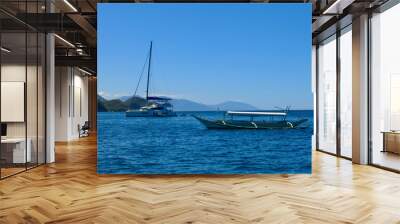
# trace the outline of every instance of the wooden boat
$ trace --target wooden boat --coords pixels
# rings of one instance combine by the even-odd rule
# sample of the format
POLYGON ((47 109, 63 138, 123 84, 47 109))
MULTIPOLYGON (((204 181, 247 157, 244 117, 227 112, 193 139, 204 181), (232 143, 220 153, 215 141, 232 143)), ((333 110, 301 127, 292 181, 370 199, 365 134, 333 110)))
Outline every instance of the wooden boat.
POLYGON ((307 119, 300 119, 292 121, 286 120, 287 112, 257 112, 235 111, 228 111, 224 114, 224 118, 220 120, 212 120, 198 116, 194 115, 192 116, 203 124, 206 128, 211 129, 291 129, 296 128, 300 125, 307 121, 307 119), (236 116, 244 116, 249 117, 249 120, 235 120, 234 117, 236 116), (255 117, 264 117, 269 119, 265 120, 255 119, 255 117), (225 119, 227 115, 231 119, 225 119))
MULTIPOLYGON (((171 99, 167 97, 153 96, 149 96, 149 86, 151 70, 152 48, 152 43, 151 41, 150 46, 148 61, 147 77, 146 100, 146 105, 138 109, 128 110, 125 112, 126 117, 172 117, 177 116, 173 109, 173 105, 169 102, 171 99)), ((140 83, 141 78, 143 73, 140 76, 134 95, 136 96, 136 93, 140 83)))

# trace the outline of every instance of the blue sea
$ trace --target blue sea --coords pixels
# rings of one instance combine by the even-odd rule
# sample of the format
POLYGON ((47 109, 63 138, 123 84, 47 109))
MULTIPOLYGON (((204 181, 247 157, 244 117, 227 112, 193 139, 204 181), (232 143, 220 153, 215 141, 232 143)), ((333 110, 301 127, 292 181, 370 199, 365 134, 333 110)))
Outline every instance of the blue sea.
POLYGON ((190 115, 194 114, 213 119, 222 118, 224 112, 178 112, 178 117, 160 118, 143 118, 125 117, 125 113, 109 112, 98 112, 98 173, 103 174, 276 174, 311 173, 311 138, 313 130, 313 111, 309 110, 302 111, 290 111, 287 119, 307 118, 308 122, 299 129, 243 130, 208 130, 198 121, 190 115))

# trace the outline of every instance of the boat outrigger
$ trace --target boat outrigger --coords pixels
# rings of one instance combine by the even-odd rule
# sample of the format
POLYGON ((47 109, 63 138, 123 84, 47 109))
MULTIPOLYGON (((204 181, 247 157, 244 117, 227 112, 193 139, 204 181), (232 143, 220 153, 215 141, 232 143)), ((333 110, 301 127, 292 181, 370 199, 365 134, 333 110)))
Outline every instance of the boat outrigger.
MULTIPOLYGON (((167 97, 153 96, 149 96, 149 83, 151 70, 152 48, 152 41, 150 44, 150 49, 148 59, 147 79, 146 100, 147 104, 139 109, 127 110, 126 113, 126 117, 170 117, 177 116, 173 109, 173 105, 168 102, 172 99, 167 97)), ((136 96, 137 89, 138 89, 143 72, 142 70, 134 95, 136 96)))
POLYGON ((287 112, 257 112, 235 111, 228 111, 224 114, 224 118, 221 120, 211 120, 201 117, 194 115, 192 116, 203 124, 206 128, 211 129, 291 129, 296 128, 300 125, 307 121, 307 119, 301 119, 293 121, 286 120, 287 112), (234 117, 236 116, 244 116, 249 117, 249 120, 235 120, 234 117), (265 117, 269 120, 259 120, 254 118, 256 117, 265 117), (225 119, 228 115, 229 119, 225 119))

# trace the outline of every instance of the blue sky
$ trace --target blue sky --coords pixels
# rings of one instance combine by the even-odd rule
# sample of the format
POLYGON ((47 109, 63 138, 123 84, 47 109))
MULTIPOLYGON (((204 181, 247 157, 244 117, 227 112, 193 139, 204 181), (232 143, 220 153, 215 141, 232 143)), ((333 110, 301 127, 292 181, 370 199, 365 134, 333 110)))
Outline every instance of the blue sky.
MULTIPOLYGON (((150 41, 153 41, 153 53, 151 87, 151 95, 161 95, 192 100, 207 104, 215 104, 227 101, 237 101, 249 103, 261 109, 270 109, 276 106, 290 105, 294 108, 312 108, 311 77, 311 4, 305 4, 111 4, 98 4, 98 68, 99 94, 109 98, 116 98, 120 96, 133 95, 142 67, 148 53, 150 41)), ((145 94, 145 79, 143 79, 138 92, 139 96, 145 94)))

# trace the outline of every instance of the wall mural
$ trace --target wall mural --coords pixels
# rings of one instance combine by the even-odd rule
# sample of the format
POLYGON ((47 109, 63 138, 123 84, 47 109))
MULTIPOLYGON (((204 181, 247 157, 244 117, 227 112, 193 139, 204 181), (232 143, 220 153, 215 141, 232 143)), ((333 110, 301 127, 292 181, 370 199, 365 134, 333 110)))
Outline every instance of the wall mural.
POLYGON ((103 174, 241 174, 264 173, 311 173, 311 138, 313 131, 313 120, 311 84, 311 4, 278 4, 98 4, 98 173, 103 174))

